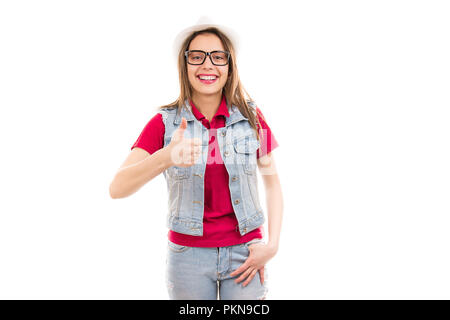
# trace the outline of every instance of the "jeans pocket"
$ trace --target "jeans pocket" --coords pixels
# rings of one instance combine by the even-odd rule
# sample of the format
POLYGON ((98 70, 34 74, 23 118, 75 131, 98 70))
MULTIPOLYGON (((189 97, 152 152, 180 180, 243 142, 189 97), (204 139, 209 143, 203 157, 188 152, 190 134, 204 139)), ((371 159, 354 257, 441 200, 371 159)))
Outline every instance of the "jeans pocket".
POLYGON ((169 240, 168 241, 168 248, 173 252, 177 253, 181 253, 186 251, 192 247, 180 245, 174 243, 169 240))
POLYGON ((255 238, 257 239, 253 239, 245 243, 244 242, 244 246, 248 249, 246 250, 249 250, 249 246, 252 244, 257 243, 264 243, 264 240, 263 239, 255 238))

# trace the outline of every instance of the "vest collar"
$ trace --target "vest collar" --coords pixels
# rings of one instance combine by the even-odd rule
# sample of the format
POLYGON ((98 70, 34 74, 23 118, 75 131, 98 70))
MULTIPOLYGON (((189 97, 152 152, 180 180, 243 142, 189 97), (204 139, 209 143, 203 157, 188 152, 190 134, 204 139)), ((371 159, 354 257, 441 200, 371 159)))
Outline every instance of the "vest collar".
MULTIPOLYGON (((188 121, 198 120, 195 117, 192 112, 192 108, 188 100, 189 99, 186 99, 184 105, 180 108, 177 109, 177 113, 175 117, 174 122, 175 125, 179 125, 181 122, 182 117, 183 117, 188 121)), ((231 105, 231 108, 227 105, 230 117, 225 117, 226 121, 224 126, 228 126, 233 124, 244 119, 248 120, 247 118, 243 116, 238 107, 234 105, 231 105)))

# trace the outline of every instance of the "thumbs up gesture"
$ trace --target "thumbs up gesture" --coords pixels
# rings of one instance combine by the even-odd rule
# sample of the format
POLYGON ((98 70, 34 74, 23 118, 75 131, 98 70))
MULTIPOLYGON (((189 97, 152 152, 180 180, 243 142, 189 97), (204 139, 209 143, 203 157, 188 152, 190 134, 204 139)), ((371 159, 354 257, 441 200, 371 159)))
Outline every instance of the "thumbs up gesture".
POLYGON ((180 126, 174 132, 172 136, 171 141, 168 146, 170 150, 170 157, 171 165, 174 165, 182 167, 188 167, 194 165, 194 164, 200 155, 202 150, 202 144, 201 140, 197 138, 189 139, 184 137, 184 133, 187 126, 187 121, 183 116, 180 126))

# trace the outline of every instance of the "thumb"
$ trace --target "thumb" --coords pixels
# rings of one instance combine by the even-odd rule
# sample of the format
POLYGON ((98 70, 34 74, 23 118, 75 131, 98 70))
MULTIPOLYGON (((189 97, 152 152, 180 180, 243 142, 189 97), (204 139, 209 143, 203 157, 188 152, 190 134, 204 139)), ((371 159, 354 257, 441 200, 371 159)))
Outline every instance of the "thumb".
POLYGON ((184 129, 182 130, 186 129, 187 125, 187 120, 183 117, 182 116, 181 125, 180 123, 180 128, 184 129))
POLYGON ((181 123, 176 132, 177 139, 180 139, 184 137, 184 131, 185 131, 187 126, 187 122, 185 118, 183 116, 181 122, 181 123))

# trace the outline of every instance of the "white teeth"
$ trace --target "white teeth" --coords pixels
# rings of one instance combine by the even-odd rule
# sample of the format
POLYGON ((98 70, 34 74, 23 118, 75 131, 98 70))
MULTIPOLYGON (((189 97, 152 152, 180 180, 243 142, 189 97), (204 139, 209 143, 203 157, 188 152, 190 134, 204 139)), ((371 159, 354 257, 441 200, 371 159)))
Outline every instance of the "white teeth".
POLYGON ((203 80, 214 80, 217 78, 214 76, 200 76, 199 78, 203 80))

